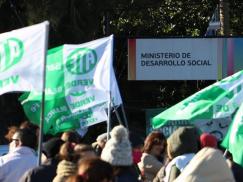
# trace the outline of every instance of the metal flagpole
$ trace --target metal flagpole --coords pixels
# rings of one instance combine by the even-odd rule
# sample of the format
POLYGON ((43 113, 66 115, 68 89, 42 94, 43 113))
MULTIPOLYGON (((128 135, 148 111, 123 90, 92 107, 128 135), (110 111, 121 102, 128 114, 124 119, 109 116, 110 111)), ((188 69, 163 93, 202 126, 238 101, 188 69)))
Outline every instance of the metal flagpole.
POLYGON ((111 123, 111 91, 108 91, 108 98, 109 96, 108 105, 108 112, 107 127, 107 141, 108 141, 110 137, 111 123))
POLYGON ((41 157, 42 151, 43 133, 44 118, 45 108, 45 95, 46 77, 46 65, 47 53, 48 45, 49 27, 49 23, 50 22, 46 21, 46 27, 45 43, 44 54, 43 77, 43 84, 42 93, 41 110, 40 123, 39 127, 39 131, 38 148, 38 162, 37 164, 38 166, 41 165, 41 157))
POLYGON ((124 119, 126 128, 129 130, 128 122, 127 119, 125 111, 124 106, 125 105, 121 104, 121 107, 124 119))

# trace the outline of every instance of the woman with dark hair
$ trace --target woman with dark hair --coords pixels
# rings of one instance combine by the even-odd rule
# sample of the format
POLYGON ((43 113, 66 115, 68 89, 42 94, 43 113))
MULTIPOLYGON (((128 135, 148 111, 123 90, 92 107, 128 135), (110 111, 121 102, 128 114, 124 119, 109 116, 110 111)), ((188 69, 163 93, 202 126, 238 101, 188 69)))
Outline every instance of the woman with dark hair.
POLYGON ((75 145, 74 144, 69 142, 65 142, 61 147, 59 152, 59 156, 61 160, 58 165, 57 168, 57 174, 53 181, 54 182, 63 182, 70 176, 74 175, 76 172, 77 167, 76 164, 79 159, 79 155, 76 154, 74 150, 75 145))
POLYGON ((82 159, 79 163, 78 171, 76 175, 73 176, 68 178, 67 182, 112 182, 113 176, 112 170, 113 170, 111 165, 108 163, 98 158, 85 158, 87 159, 82 159))
POLYGON ((143 175, 144 180, 147 182, 151 182, 156 175, 157 173, 163 165, 164 159, 164 154, 166 150, 166 140, 165 136, 162 133, 155 131, 151 133, 150 133, 145 140, 144 145, 143 152, 142 156, 141 161, 138 165, 140 170, 143 175))

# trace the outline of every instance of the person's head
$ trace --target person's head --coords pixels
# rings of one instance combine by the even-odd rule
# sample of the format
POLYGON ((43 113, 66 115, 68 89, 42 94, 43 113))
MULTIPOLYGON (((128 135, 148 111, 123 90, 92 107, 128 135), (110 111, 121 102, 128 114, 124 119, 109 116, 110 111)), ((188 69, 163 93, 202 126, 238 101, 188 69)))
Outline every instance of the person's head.
POLYGON ((77 144, 80 143, 81 139, 81 137, 77 132, 73 131, 66 131, 68 132, 64 132, 61 137, 62 140, 66 142, 69 142, 77 144))
POLYGON ((12 137, 14 134, 18 129, 18 127, 16 126, 10 126, 8 129, 8 133, 4 136, 10 143, 12 138, 12 137))
POLYGON ((104 148, 107 141, 107 133, 102 133, 104 134, 100 134, 96 139, 96 141, 100 148, 103 149, 104 148))
POLYGON ((23 146, 28 147, 34 149, 36 148, 37 144, 37 137, 35 133, 31 130, 27 128, 23 129, 20 129, 15 132, 11 139, 12 140, 10 144, 10 150, 14 149, 15 148, 23 146))
POLYGON ((38 138, 39 134, 39 127, 38 126, 34 124, 29 121, 25 121, 21 123, 19 127, 21 129, 25 129, 26 128, 31 130, 35 133, 38 138))
POLYGON ((199 149, 198 143, 199 139, 199 134, 198 130, 194 127, 180 127, 176 130, 175 130, 167 140, 167 145, 168 143, 167 149, 167 153, 169 158, 172 159, 178 156, 189 153, 197 153, 199 149))
POLYGON ((47 159, 51 159, 56 157, 58 155, 61 145, 65 142, 63 141, 59 138, 57 137, 53 137, 55 138, 52 138, 44 143, 43 146, 43 147, 42 151, 44 155, 45 155, 47 159))
POLYGON ((206 147, 218 148, 217 147, 217 142, 218 142, 216 137, 213 135, 208 133, 204 133, 200 136, 200 140, 201 148, 206 147))
POLYGON ((108 162, 113 166, 131 166, 133 162, 132 157, 132 151, 130 142, 128 138, 128 132, 126 128, 124 126, 120 125, 115 127, 114 127, 111 132, 111 137, 107 142, 102 152, 101 157, 104 161, 108 162))
POLYGON ((79 162, 78 171, 76 175, 71 177, 66 181, 68 182, 112 182, 113 176, 112 170, 113 170, 111 165, 108 163, 98 158, 86 158, 84 159, 83 159, 79 162))
POLYGON ((90 145, 82 144, 77 144, 76 146, 75 144, 74 150, 76 154, 80 156, 79 158, 81 159, 84 158, 89 158, 96 157, 96 154, 94 150, 90 145))
POLYGON ((74 149, 75 145, 73 143, 69 142, 65 142, 61 147, 59 152, 59 156, 61 160, 64 160, 73 162, 77 162, 79 160, 79 156, 75 153, 74 149))
POLYGON ((164 154, 164 152, 166 148, 166 139, 164 135, 161 132, 155 131, 151 133, 146 137, 144 144, 143 152, 148 153, 157 157, 160 157, 163 152, 164 154))

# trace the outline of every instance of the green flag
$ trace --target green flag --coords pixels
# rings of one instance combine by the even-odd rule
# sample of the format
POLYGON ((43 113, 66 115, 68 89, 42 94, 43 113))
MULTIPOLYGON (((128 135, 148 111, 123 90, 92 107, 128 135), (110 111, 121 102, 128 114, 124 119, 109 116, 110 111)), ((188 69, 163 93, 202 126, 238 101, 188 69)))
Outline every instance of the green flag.
POLYGON ((227 133, 227 134, 221 144, 222 146, 230 151, 233 156, 233 161, 242 166, 243 168, 243 146, 242 148, 243 142, 243 105, 242 103, 236 114, 227 133))
MULTIPOLYGON (((108 94, 110 90, 112 99, 114 105, 118 105, 122 102, 112 66, 113 58, 113 35, 105 38, 99 39, 86 43, 78 45, 65 45, 52 49, 48 51, 46 70, 45 106, 44 121, 44 125, 43 129, 44 133, 49 133, 54 134, 71 129, 75 129, 89 126, 107 120, 107 115, 105 111, 109 97, 108 94)), ((38 125, 40 121, 41 103, 41 92, 32 92, 27 94, 23 94, 19 99, 29 120, 38 125)))
POLYGON ((229 117, 240 105, 243 101, 243 88, 242 90, 243 82, 243 70, 238 72, 233 75, 222 80, 194 94, 186 99, 175 105, 163 112, 153 118, 152 119, 152 124, 153 128, 158 128, 164 125, 167 121, 174 120, 188 120, 192 122, 198 119, 212 119, 229 117))

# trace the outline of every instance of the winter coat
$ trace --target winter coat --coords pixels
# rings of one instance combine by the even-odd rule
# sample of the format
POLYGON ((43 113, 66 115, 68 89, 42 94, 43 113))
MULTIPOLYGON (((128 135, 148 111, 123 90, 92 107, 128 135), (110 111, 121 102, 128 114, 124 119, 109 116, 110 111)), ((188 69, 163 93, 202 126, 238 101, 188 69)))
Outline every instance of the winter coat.
POLYGON ((3 182, 18 182, 22 175, 28 170, 37 166, 37 159, 36 152, 32 149, 28 147, 21 146, 14 149, 12 151, 5 155, 1 157, 0 158, 0 181, 3 182))
POLYGON ((115 180, 113 181, 118 182, 139 182, 138 178, 138 174, 137 176, 135 169, 134 170, 133 166, 129 167, 128 167, 124 169, 118 174, 115 176, 115 180))
POLYGON ((49 159, 46 163, 42 165, 32 169, 26 172, 24 176, 22 176, 21 180, 18 182, 44 182, 42 181, 48 182, 52 182, 52 181, 56 175, 57 165, 58 165, 58 161, 54 159, 49 159))
POLYGON ((235 182, 233 175, 230 169, 227 164, 225 159, 220 151, 216 149, 210 148, 205 147, 194 156, 193 158, 180 175, 174 182, 205 182, 235 182))
POLYGON ((146 182, 150 182, 154 180, 152 179, 155 177, 157 173, 163 165, 163 164, 152 155, 147 153, 143 153, 141 159, 141 160, 138 164, 138 166, 141 172, 144 176, 146 182))
POLYGON ((65 182, 66 179, 70 176, 76 173, 77 167, 75 163, 69 161, 63 160, 60 162, 59 163, 57 167, 57 172, 56 172, 57 174, 53 181, 54 182, 65 182))
POLYGON ((199 134, 197 129, 193 127, 180 127, 172 133, 172 134, 167 140, 167 152, 170 159, 171 160, 166 167, 161 169, 156 178, 158 177, 159 181, 170 182, 177 178, 186 166, 190 161, 194 155, 198 150, 199 146, 198 145, 199 138, 199 134))

